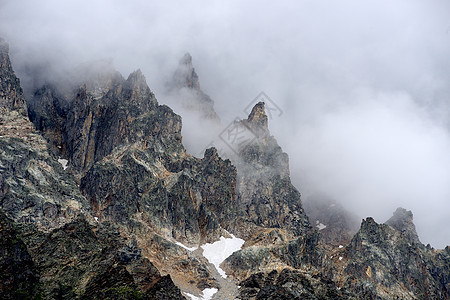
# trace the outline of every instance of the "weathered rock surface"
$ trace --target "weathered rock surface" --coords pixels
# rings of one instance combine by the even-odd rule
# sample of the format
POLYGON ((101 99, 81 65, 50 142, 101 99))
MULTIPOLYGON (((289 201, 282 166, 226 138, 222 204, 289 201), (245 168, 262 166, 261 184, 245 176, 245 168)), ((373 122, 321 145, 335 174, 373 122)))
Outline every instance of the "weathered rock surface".
POLYGON ((342 253, 341 267, 343 271, 344 281, 343 286, 364 298, 397 299, 448 299, 450 296, 449 291, 450 267, 449 246, 444 250, 436 251, 430 247, 426 247, 418 241, 412 222, 412 213, 400 208, 388 222, 396 227, 385 224, 377 224, 371 217, 362 221, 361 228, 342 253), (403 227, 406 223, 407 228, 403 227))
POLYGON ((241 293, 239 299, 286 299, 284 300, 297 299, 358 299, 355 295, 343 289, 338 288, 334 282, 328 279, 324 278, 319 274, 314 275, 296 270, 285 268, 280 271, 274 270, 269 273, 257 273, 253 274, 248 278, 240 283, 241 289, 241 293))
MULTIPOLYGON (((0 287, 0 295, 6 299, 30 298, 59 299, 97 298, 124 299, 184 299, 179 290, 168 276, 162 277, 157 270, 130 240, 122 239, 115 228, 106 224, 99 227, 92 216, 89 202, 83 197, 74 177, 65 171, 47 142, 37 133, 25 115, 26 109, 17 105, 24 104, 20 88, 2 84, 0 104, 0 233, 2 237, 0 245, 0 268, 3 272, 0 287)), ((6 82, 15 77, 3 44, 0 61, 8 63, 2 67, 1 82, 6 82)))
MULTIPOLYGON (((303 209, 300 194, 290 181, 288 157, 270 134, 263 103, 258 103, 246 119, 236 124, 248 132, 249 143, 241 143, 231 161, 222 159, 214 148, 208 149, 200 159, 187 154, 181 140, 181 118, 167 106, 159 105, 140 71, 133 72, 126 80, 106 63, 77 71, 62 83, 53 82, 38 89, 29 105, 29 115, 35 126, 26 118, 23 95, 7 56, 7 48, 0 43, 1 80, 0 103, 0 193, 0 295, 6 299, 33 297, 48 299, 185 299, 180 290, 198 295, 205 288, 219 288, 216 298, 237 294, 244 299, 449 299, 450 249, 436 250, 421 244, 412 221, 412 213, 400 208, 386 224, 377 224, 371 217, 362 222, 361 228, 345 247, 334 247, 351 236, 343 236, 351 226, 340 219, 342 215, 339 210, 320 211, 320 221, 325 215, 336 229, 327 236, 311 225, 303 209), (205 242, 212 242, 230 233, 246 240, 243 248, 228 257, 221 267, 229 276, 225 281, 197 247, 205 242), (60 156, 69 159, 67 171, 60 163, 60 156)), ((174 78, 175 87, 202 94, 190 56, 186 56, 174 78)), ((205 114, 213 108, 211 102, 204 100, 205 114)))
POLYGON ((244 144, 238 148, 238 157, 233 161, 237 165, 238 175, 238 190, 244 215, 243 219, 242 234, 247 240, 253 233, 251 228, 275 228, 285 232, 287 238, 291 239, 309 232, 312 228, 302 207, 300 194, 290 181, 288 155, 284 153, 268 129, 268 119, 264 110, 264 103, 261 102, 255 105, 247 119, 241 121, 240 125, 250 131, 251 142, 244 144))

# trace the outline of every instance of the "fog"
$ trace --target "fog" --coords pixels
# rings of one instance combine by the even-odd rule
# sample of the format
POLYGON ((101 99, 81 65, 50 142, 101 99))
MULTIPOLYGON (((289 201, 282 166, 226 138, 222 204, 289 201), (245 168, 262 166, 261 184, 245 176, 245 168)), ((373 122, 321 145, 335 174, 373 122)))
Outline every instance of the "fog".
MULTIPOLYGON (((413 211, 416 225, 421 241, 438 248, 450 244, 450 17, 450 2, 445 0, 406 0, 280 1, 188 1, 45 1, 0 0, 0 36, 9 42, 12 63, 27 92, 47 78, 55 78, 81 63, 102 59, 112 59, 115 66, 125 77, 134 70, 141 68, 160 103, 165 103, 164 85, 171 77, 180 59, 186 51, 190 52, 203 89, 215 102, 215 107, 225 126, 237 117, 245 117, 244 109, 263 90, 283 111, 282 116, 274 116, 269 120, 271 132, 289 155, 292 180, 306 199, 310 193, 319 192, 330 196, 362 217, 373 216, 378 223, 386 221, 398 205, 413 211)), ((186 143, 193 144, 193 136, 184 130, 186 143)))

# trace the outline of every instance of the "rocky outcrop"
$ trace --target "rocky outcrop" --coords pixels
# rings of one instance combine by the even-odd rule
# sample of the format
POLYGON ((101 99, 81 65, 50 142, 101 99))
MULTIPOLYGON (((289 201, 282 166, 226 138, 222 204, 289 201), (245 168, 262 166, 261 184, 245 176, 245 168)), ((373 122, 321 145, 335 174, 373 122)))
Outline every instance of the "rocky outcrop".
POLYGON ((369 298, 392 299, 448 299, 450 295, 448 287, 450 272, 448 246, 445 250, 437 251, 420 243, 412 232, 404 229, 412 229, 412 213, 400 208, 394 213, 394 217, 387 222, 394 225, 395 227, 385 224, 377 224, 371 217, 362 221, 361 228, 343 252, 341 266, 345 279, 343 286, 363 297, 369 298), (408 228, 403 227, 406 223, 408 228))
POLYGON ((268 273, 259 273, 253 274, 248 278, 240 283, 241 291, 239 299, 245 300, 249 299, 285 299, 287 300, 294 299, 359 299, 356 295, 337 287, 334 282, 328 279, 324 278, 319 274, 312 276, 310 274, 286 268, 280 271, 274 270, 268 273))
POLYGON ((240 291, 242 299, 269 299, 278 294, 287 296, 298 295, 302 294, 299 290, 292 295, 276 286, 276 271, 282 269, 294 269, 298 271, 328 277, 328 267, 324 260, 324 252, 319 243, 320 235, 310 224, 302 206, 300 194, 290 182, 288 158, 269 131, 268 126, 268 119, 264 110, 264 103, 260 102, 254 106, 247 119, 240 122, 235 126, 242 126, 240 132, 247 130, 250 142, 241 144, 236 150, 237 156, 233 156, 233 161, 237 166, 238 189, 242 214, 238 221, 239 226, 236 230, 246 241, 242 250, 236 252, 226 259, 223 265, 223 269, 242 281, 240 291), (243 283, 252 281, 259 276, 268 276, 269 273, 275 276, 273 279, 260 281, 257 289, 250 289, 243 283))
POLYGON ((406 209, 399 207, 394 213, 390 219, 385 222, 385 224, 390 226, 399 231, 400 231, 405 238, 414 242, 415 243, 420 244, 420 241, 416 231, 415 226, 413 222, 413 215, 411 211, 407 211, 406 209))
POLYGON ((302 207, 300 194, 290 181, 288 156, 282 150, 273 136, 269 133, 267 117, 264 110, 264 103, 261 102, 255 105, 247 119, 241 121, 239 125, 249 132, 251 142, 243 144, 237 148, 238 155, 233 161, 237 165, 238 175, 238 190, 244 215, 242 228, 246 231, 241 233, 248 239, 253 233, 251 228, 276 228, 285 231, 288 239, 300 236, 312 229, 302 207))
MULTIPOLYGON (((77 92, 63 94, 56 89, 45 86, 35 93, 34 105, 30 105, 30 115, 35 124, 54 145, 61 150, 61 155, 68 159, 70 164, 76 171, 84 173, 96 162, 112 152, 115 147, 139 142, 146 143, 159 141, 155 147, 165 149, 167 145, 181 146, 181 142, 175 143, 170 140, 181 140, 181 121, 167 106, 159 106, 154 95, 148 87, 142 72, 139 70, 131 74, 126 81, 115 72, 110 71, 105 74, 100 73, 96 78, 101 78, 93 82, 85 81, 81 86, 73 85, 72 89, 77 92)), ((180 149, 171 149, 168 151, 180 151, 180 149)), ((89 77, 95 77, 92 73, 89 77)))
POLYGON ((58 229, 56 229, 49 233, 35 232, 30 232, 26 235, 25 240, 35 263, 40 272, 41 282, 43 286, 42 295, 43 299, 57 299, 61 298, 86 299, 184 299, 169 277, 162 277, 154 266, 142 255, 140 250, 133 241, 126 242, 112 225, 104 224, 100 227, 93 227, 84 218, 80 217, 58 229))

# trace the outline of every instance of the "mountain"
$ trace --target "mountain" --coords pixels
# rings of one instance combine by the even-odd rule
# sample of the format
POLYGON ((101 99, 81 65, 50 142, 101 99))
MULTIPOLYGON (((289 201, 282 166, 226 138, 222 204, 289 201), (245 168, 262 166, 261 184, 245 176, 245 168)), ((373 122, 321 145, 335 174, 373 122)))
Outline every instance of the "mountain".
POLYGON ((129 299, 184 299, 180 291, 173 283, 169 276, 162 276, 150 261, 141 254, 134 241, 121 238, 116 225, 104 223, 99 224, 93 216, 88 200, 83 196, 75 176, 65 171, 58 158, 51 150, 51 146, 44 139, 25 115, 26 107, 19 81, 12 70, 8 54, 8 46, 2 41, 0 42, 2 69, 1 75, 2 90, 0 124, 0 216, 2 241, 0 267, 3 271, 0 293, 2 299, 66 299, 71 298, 90 299, 94 298, 129 299))
MULTIPOLYGON (((25 101, 19 79, 14 74, 8 55, 8 47, 3 40, 0 44, 1 77, 0 106, 0 259, 0 296, 4 299, 184 299, 278 299, 449 299, 450 249, 436 250, 421 243, 414 228, 412 212, 399 208, 385 224, 378 224, 371 218, 364 219, 359 230, 341 207, 318 203, 309 205, 309 218, 304 209, 300 193, 291 182, 288 156, 270 133, 264 102, 257 103, 246 119, 234 122, 228 132, 234 135, 233 153, 228 160, 221 157, 216 148, 207 148, 199 158, 188 153, 182 141, 182 119, 168 106, 160 105, 141 71, 137 70, 125 78, 106 60, 82 66, 59 80, 44 83, 25 101), (316 219, 326 223, 327 232, 316 227, 316 219)), ((185 56, 173 80, 174 87, 203 95, 190 56, 185 56)), ((215 111, 211 103, 205 100, 198 113, 215 111)))

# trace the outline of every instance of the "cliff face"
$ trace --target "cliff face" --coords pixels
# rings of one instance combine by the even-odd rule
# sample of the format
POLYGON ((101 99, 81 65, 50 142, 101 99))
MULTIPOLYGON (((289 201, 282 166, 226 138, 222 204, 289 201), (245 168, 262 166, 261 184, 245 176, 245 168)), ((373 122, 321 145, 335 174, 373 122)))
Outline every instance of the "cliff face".
MULTIPOLYGON (((126 80, 106 62, 83 67, 61 82, 48 83, 36 90, 28 105, 31 122, 27 118, 24 98, 7 56, 7 45, 0 43, 1 78, 0 119, 0 259, 0 296, 6 300, 24 296, 48 299, 182 299, 189 293, 199 296, 206 287, 219 289, 214 299, 394 299, 445 299, 449 297, 450 248, 438 251, 421 244, 412 221, 412 213, 400 208, 386 224, 376 224, 373 219, 366 219, 354 237, 339 221, 327 223, 328 234, 311 225, 303 209, 300 194, 290 181, 288 157, 270 134, 263 103, 256 104, 248 118, 235 124, 247 132, 248 143, 240 144, 231 160, 223 160, 214 148, 207 149, 200 159, 189 155, 182 144, 181 118, 165 105, 159 105, 140 71, 133 72, 126 80), (220 265, 229 277, 221 276, 215 266, 206 259, 202 246, 234 235, 245 240, 244 245, 220 265)), ((200 92, 200 86, 190 56, 186 56, 174 78, 175 88, 200 92)), ((337 210, 326 210, 328 220, 343 215, 337 210)), ((207 112, 214 108, 205 100, 207 112)))

